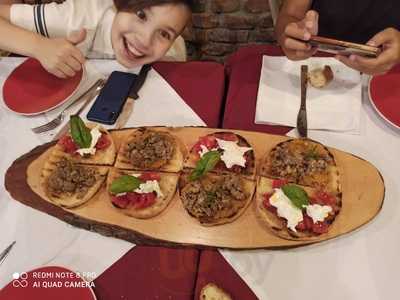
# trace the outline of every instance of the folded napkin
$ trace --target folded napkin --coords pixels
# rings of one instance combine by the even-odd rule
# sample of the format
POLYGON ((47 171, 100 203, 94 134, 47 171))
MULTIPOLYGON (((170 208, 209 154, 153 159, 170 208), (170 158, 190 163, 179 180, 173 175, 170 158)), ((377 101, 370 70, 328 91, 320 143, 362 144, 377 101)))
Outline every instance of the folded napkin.
MULTIPOLYGON (((135 245, 134 244, 77 228, 48 215, 23 205, 11 198, 2 184, 0 188, 0 228, 4 229, 0 235, 0 252, 4 249, 13 241, 17 242, 0 268, 0 289, 12 280, 12 273, 17 272, 24 272, 41 266, 58 265, 76 271, 89 273, 91 277, 86 279, 91 280, 98 276, 135 245)), ((156 71, 152 70, 140 92, 140 98, 135 102, 133 112, 126 126, 160 125, 181 126, 185 125, 204 126, 205 124, 174 90, 156 71)), ((53 118, 62 108, 40 115, 32 117, 26 117, 10 113, 4 106, 0 105, 0 124, 2 129, 0 133, 0 153, 2 157, 0 161, 0 180, 4 183, 4 175, 7 169, 14 160, 36 146, 50 140, 60 127, 50 134, 36 135, 29 128, 46 122, 53 118)), ((87 77, 73 97, 77 97, 100 76, 108 76, 112 71, 117 70, 134 72, 139 70, 126 70, 118 65, 115 61, 91 60, 86 67, 87 77)), ((1 60, 0 77, 0 87, 9 74, 24 59, 5 59, 1 60)), ((85 116, 91 105, 81 115, 85 116)), ((79 109, 79 104, 72 111, 79 109)))
POLYGON ((334 73, 334 78, 332 82, 321 90, 308 85, 307 98, 307 110, 308 128, 312 129, 338 131, 356 134, 359 132, 360 120, 361 98, 361 91, 362 87, 360 73, 349 68, 339 62, 333 58, 318 58, 314 57, 304 61, 291 61, 284 57, 280 57, 264 56, 261 72, 257 100, 255 123, 259 124, 284 125, 296 127, 297 114, 300 106, 300 71, 301 65, 306 64, 309 66, 309 71, 313 69, 329 65, 334 73))

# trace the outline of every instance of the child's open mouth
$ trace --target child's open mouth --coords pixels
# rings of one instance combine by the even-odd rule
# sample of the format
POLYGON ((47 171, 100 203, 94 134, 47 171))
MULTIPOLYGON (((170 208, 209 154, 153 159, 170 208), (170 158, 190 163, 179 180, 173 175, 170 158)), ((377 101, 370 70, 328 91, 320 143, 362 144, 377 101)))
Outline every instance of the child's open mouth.
POLYGON ((137 49, 131 44, 129 43, 125 37, 123 37, 123 42, 126 54, 130 59, 136 59, 141 58, 145 56, 145 54, 141 52, 137 49))

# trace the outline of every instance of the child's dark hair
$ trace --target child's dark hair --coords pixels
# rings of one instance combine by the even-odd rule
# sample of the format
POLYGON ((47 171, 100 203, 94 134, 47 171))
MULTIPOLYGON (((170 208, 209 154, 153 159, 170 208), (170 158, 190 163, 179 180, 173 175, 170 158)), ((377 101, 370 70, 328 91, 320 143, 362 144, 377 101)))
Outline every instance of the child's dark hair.
POLYGON ((193 4, 193 0, 113 0, 116 7, 118 11, 124 11, 128 12, 135 11, 146 8, 152 6, 167 4, 181 4, 185 5, 191 10, 192 10, 193 4))

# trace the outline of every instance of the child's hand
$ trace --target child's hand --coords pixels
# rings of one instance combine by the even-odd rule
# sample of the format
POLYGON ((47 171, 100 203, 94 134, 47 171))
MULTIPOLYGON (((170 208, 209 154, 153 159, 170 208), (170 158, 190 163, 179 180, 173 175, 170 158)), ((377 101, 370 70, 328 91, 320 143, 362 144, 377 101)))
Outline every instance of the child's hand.
POLYGON ((297 22, 289 23, 286 27, 284 32, 279 39, 280 44, 287 57, 292 60, 300 60, 308 58, 313 55, 316 51, 316 49, 311 47, 309 43, 305 43, 310 39, 311 35, 317 35, 318 31, 318 12, 311 10, 306 13, 306 14, 303 20, 297 22))
POLYGON ((84 40, 86 36, 86 30, 81 30, 81 31, 74 33, 66 38, 47 39, 47 38, 42 39, 42 42, 37 50, 37 54, 35 56, 49 73, 61 78, 73 77, 82 67, 85 61, 84 57, 80 50, 75 46, 84 40))
POLYGON ((367 44, 371 46, 382 46, 383 50, 381 54, 376 58, 367 58, 355 55, 351 55, 350 57, 338 56, 336 58, 346 65, 363 73, 372 75, 377 74, 381 74, 385 73, 391 69, 394 65, 400 62, 400 32, 393 28, 389 28, 380 32, 373 37, 367 44))

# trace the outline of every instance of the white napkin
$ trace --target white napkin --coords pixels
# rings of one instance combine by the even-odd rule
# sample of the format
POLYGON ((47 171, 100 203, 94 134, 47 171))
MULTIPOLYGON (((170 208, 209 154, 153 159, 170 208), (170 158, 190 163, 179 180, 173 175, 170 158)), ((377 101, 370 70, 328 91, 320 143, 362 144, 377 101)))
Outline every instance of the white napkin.
POLYGON ((347 132, 355 134, 359 134, 361 99, 361 77, 359 73, 349 68, 332 58, 313 58, 303 61, 291 61, 284 57, 263 56, 263 62, 260 79, 257 100, 255 123, 260 124, 285 125, 295 127, 300 103, 300 69, 302 64, 307 64, 310 70, 327 65, 331 67, 334 74, 334 80, 328 85, 322 89, 316 89, 309 84, 307 94, 307 109, 308 129, 314 129, 347 132))
MULTIPOLYGON (((3 230, 0 235, 0 252, 4 249, 13 241, 17 241, 9 255, 0 268, 0 288, 11 281, 13 272, 22 272, 43 266, 56 265, 62 266, 76 271, 89 273, 94 276, 86 279, 91 280, 98 276, 135 245, 133 244, 74 227, 46 214, 27 207, 12 199, 1 183, 0 190, 0 226, 3 230)), ((205 124, 156 71, 152 70, 140 92, 140 99, 136 101, 132 117, 128 124, 130 126, 153 125, 162 125, 181 126, 185 125, 204 126, 205 124)), ((49 120, 51 114, 57 114, 52 112, 33 117, 25 117, 10 113, 1 105, 0 110, 0 154, 2 158, 0 162, 0 181, 4 183, 4 175, 7 169, 16 158, 38 145, 51 139, 51 135, 45 135, 39 136, 32 133, 30 128, 49 120)), ((114 61, 92 60, 91 64, 104 76, 108 76, 113 70, 127 71, 114 61)), ((9 73, 25 59, 6 59, 0 61, 0 86, 2 86, 9 73)), ((83 91, 86 84, 82 84, 83 91)), ((87 114, 83 111, 82 116, 87 114)), ((134 72, 139 70, 128 70, 134 72)))

